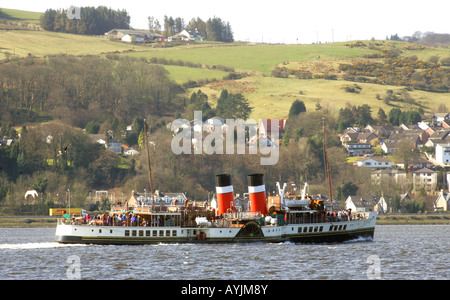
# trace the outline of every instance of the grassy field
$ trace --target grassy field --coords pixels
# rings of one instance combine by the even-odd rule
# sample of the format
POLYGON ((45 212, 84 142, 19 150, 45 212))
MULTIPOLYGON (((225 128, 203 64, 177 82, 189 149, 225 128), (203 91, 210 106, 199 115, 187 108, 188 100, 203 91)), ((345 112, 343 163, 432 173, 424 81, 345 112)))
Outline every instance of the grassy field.
POLYGON ((29 22, 27 23, 39 24, 40 20, 40 16, 44 13, 39 12, 35 12, 27 11, 12 9, 0 8, 1 14, 2 17, 8 20, 14 21, 29 22))
POLYGON ((377 225, 450 225, 450 215, 446 214, 439 215, 437 214, 429 214, 431 215, 423 214, 407 214, 403 215, 395 214, 393 215, 389 214, 384 215, 378 215, 377 220, 377 225))
MULTIPOLYGON (((204 69, 164 65, 176 82, 181 84, 188 81, 215 78, 219 80, 187 91, 187 95, 200 89, 207 94, 213 107, 222 89, 227 89, 232 92, 243 94, 254 108, 251 118, 286 118, 292 102, 298 99, 304 101, 308 111, 314 110, 317 103, 324 107, 328 106, 336 111, 347 104, 356 105, 369 104, 372 109, 372 116, 376 116, 379 108, 383 108, 387 114, 394 106, 403 109, 417 109, 417 106, 409 107, 404 103, 397 102, 390 106, 377 99, 386 95, 386 90, 402 91, 405 87, 361 83, 357 83, 362 89, 359 94, 345 92, 343 88, 354 83, 340 79, 336 80, 312 79, 302 80, 291 77, 285 79, 271 77, 271 71, 277 66, 284 66, 288 68, 309 70, 314 74, 330 73, 339 75, 339 64, 363 60, 365 55, 373 53, 381 49, 401 49, 403 56, 415 55, 426 61, 430 56, 450 57, 450 48, 428 47, 423 48, 408 43, 388 41, 364 41, 365 47, 348 47, 349 42, 309 45, 281 45, 238 43, 229 44, 215 43, 202 43, 164 48, 153 47, 149 45, 132 45, 125 43, 115 42, 99 37, 87 36, 41 31, 19 30, 0 30, 0 60, 31 55, 41 57, 60 54, 77 55, 98 55, 111 53, 149 59, 155 57, 203 64, 204 69), (220 80, 228 73, 211 68, 220 65, 234 68, 239 72, 246 72, 251 75, 237 80, 220 80)), ((411 96, 427 112, 433 112, 441 103, 448 104, 449 93, 434 93, 414 90, 409 92, 411 96)), ((14 20, 37 20, 41 13, 35 13, 3 9, 4 13, 8 13, 14 20)))
POLYGON ((126 51, 137 51, 148 48, 144 46, 126 44, 119 42, 113 42, 103 38, 71 34, 42 31, 16 30, 0 31, 0 60, 5 59, 8 55, 10 58, 26 57, 30 55, 41 57, 49 55, 65 54, 72 55, 85 55, 90 54, 95 55, 117 51, 121 52, 126 51))
POLYGON ((48 227, 56 227, 57 221, 56 217, 31 217, 17 216, 12 217, 0 217, 0 228, 37 228, 37 227, 41 228, 48 227))
POLYGON ((356 48, 351 49, 343 45, 343 43, 312 45, 268 45, 256 44, 236 43, 231 45, 223 44, 201 44, 189 46, 184 46, 160 49, 162 48, 157 48, 144 52, 133 53, 129 55, 140 57, 162 57, 169 59, 188 61, 196 63, 201 63, 205 65, 222 65, 230 67, 234 67, 237 71, 248 72, 269 75, 272 70, 280 63, 294 61, 314 61, 318 59, 343 58, 356 58, 370 52, 366 49, 356 48))

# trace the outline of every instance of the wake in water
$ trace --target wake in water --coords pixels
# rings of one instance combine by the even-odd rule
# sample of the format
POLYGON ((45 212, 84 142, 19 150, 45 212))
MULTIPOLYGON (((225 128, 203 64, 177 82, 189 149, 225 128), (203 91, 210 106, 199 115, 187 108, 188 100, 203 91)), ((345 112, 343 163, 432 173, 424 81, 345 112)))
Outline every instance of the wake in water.
POLYGON ((74 247, 78 247, 82 246, 83 247, 88 245, 80 244, 62 244, 55 242, 43 242, 41 243, 32 243, 12 244, 0 244, 0 249, 42 249, 53 248, 74 247))

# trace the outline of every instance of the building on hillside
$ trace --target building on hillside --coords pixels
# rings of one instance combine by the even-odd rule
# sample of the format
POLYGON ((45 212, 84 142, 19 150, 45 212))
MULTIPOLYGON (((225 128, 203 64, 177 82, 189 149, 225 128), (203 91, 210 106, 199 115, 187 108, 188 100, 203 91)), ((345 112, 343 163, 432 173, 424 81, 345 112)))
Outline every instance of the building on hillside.
POLYGON ((286 128, 287 120, 289 119, 260 119, 258 129, 259 127, 259 135, 265 137, 265 136, 269 137, 272 141, 276 143, 280 140, 281 140, 285 132, 286 128), (278 138, 275 138, 276 134, 274 133, 278 132, 278 138))
POLYGON ((433 193, 436 189, 437 185, 437 172, 427 168, 423 168, 413 172, 413 189, 417 192, 421 190, 422 188, 429 194, 433 193))
POLYGON ((198 30, 186 29, 185 29, 171 37, 169 37, 169 41, 174 41, 178 40, 185 41, 202 41, 203 39, 198 30))
POLYGON ((385 157, 364 157, 359 160, 354 162, 353 164, 359 167, 364 167, 373 169, 384 168, 392 168, 392 162, 389 158, 385 157))
POLYGON ((402 186, 406 185, 411 181, 409 180, 408 180, 406 172, 402 170, 394 169, 378 169, 380 170, 372 171, 371 175, 371 179, 374 184, 391 184, 391 183, 402 186))
POLYGON ((126 34, 126 35, 121 38, 121 39, 123 42, 136 43, 142 43, 145 41, 146 37, 146 35, 138 34, 126 34))
POLYGON ((450 143, 446 143, 448 144, 436 144, 435 151, 435 159, 438 163, 446 165, 450 165, 450 143))
POLYGON ((345 202, 345 209, 351 209, 353 213, 354 212, 358 211, 362 212, 373 211, 376 204, 376 199, 372 197, 352 196, 348 196, 348 197, 345 202))
POLYGON ((114 139, 110 139, 108 142, 108 149, 109 149, 119 154, 122 154, 122 144, 118 141, 114 139))
POLYGON ((376 204, 374 208, 378 213, 387 213, 390 208, 387 202, 383 196, 381 196, 379 200, 376 204))
POLYGON ((437 198, 434 203, 434 210, 437 211, 448 211, 450 207, 450 193, 447 193, 442 190, 441 190, 437 198))
POLYGON ((148 31, 150 30, 128 29, 112 29, 104 34, 104 37, 113 40, 121 40, 127 42, 132 42, 132 36, 139 37, 136 41, 136 42, 140 41, 142 42, 147 41, 151 42, 156 41, 164 41, 165 38, 161 35, 153 32, 148 31), (128 35, 125 39, 123 38, 128 35))
POLYGON ((348 144, 344 144, 344 147, 347 151, 348 156, 356 156, 370 154, 372 153, 372 148, 370 144, 362 143, 346 143, 348 144))

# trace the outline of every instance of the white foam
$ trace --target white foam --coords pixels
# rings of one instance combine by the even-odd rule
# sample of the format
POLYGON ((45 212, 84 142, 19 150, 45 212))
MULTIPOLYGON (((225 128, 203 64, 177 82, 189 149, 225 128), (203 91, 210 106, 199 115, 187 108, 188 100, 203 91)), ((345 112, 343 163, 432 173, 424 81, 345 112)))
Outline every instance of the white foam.
POLYGON ((12 244, 0 244, 0 249, 36 249, 55 248, 69 247, 80 246, 87 246, 83 244, 62 244, 55 242, 44 242, 42 243, 32 243, 12 244))

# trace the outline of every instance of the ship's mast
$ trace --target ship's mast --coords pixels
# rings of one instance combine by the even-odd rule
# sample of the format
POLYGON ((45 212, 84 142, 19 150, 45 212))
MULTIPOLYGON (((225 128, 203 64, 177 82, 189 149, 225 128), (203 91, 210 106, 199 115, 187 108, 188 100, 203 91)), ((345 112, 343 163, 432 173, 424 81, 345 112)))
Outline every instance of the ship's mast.
POLYGON ((145 138, 145 142, 147 151, 148 162, 149 180, 151 193, 152 205, 152 211, 156 210, 155 209, 154 193, 153 186, 151 171, 151 164, 149 148, 149 140, 148 140, 146 120, 144 119, 145 138))
POLYGON ((330 196, 331 212, 333 212, 332 192, 331 185, 331 181, 330 174, 328 157, 327 150, 326 132, 325 123, 325 118, 323 118, 323 122, 324 140, 324 145, 326 161, 327 173, 328 177, 329 189, 330 196))

